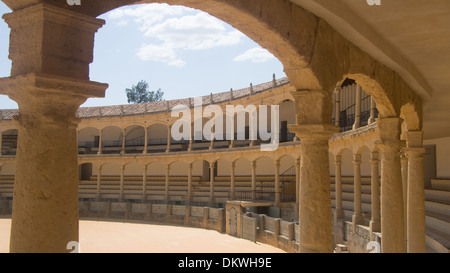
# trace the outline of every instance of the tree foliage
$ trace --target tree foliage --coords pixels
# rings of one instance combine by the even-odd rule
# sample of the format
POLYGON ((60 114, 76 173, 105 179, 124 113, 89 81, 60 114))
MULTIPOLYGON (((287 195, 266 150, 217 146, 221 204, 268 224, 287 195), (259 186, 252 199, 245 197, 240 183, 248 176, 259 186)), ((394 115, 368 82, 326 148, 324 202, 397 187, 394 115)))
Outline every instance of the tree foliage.
POLYGON ((155 91, 149 91, 149 84, 145 81, 141 80, 137 85, 133 85, 131 89, 129 88, 125 89, 127 96, 128 99, 128 103, 144 103, 158 101, 162 101, 163 99, 164 92, 163 92, 159 89, 155 91))

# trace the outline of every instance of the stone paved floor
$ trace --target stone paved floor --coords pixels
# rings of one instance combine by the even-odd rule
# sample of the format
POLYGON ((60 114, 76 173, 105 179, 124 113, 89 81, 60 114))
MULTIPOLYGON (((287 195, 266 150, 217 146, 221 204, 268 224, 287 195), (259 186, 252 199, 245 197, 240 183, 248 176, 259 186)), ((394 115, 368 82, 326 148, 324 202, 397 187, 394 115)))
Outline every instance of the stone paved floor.
MULTIPOLYGON (((152 224, 126 223, 118 221, 101 221, 93 219, 80 221, 80 252, 85 253, 284 253, 280 249, 267 245, 233 237, 215 231, 193 228, 152 224)), ((0 219, 0 253, 6 253, 9 251, 10 219, 0 219)))

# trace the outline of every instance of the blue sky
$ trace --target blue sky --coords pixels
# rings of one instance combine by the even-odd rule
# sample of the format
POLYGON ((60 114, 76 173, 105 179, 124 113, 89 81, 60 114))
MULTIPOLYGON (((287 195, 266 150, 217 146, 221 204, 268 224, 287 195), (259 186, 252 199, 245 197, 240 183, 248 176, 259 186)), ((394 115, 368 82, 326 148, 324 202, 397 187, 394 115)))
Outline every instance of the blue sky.
MULTIPOLYGON (((151 90, 162 89, 165 100, 193 97, 248 87, 251 83, 256 84, 271 81, 273 72, 278 79, 285 76, 282 65, 274 56, 237 30, 223 22, 203 12, 188 8, 163 4, 146 4, 125 7, 104 14, 99 18, 106 19, 106 24, 96 33, 94 60, 90 67, 90 80, 109 84, 105 98, 88 100, 83 106, 98 106, 127 104, 125 89, 142 80, 148 81, 151 90)), ((0 77, 9 77, 11 63, 8 58, 9 28, 4 21, 0 19, 0 77)), ((5 96, 0 96, 0 109, 17 108, 17 104, 5 96)), ((0 1, 0 15, 11 11, 0 1)))

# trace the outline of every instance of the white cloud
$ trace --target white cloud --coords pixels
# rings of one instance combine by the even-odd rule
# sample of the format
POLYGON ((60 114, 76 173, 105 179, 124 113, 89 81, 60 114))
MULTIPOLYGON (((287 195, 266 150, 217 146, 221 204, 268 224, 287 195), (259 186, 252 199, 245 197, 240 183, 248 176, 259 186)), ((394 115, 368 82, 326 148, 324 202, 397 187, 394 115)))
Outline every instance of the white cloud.
POLYGON ((255 47, 255 48, 250 49, 245 52, 242 54, 234 58, 233 61, 236 62, 250 61, 254 63, 260 63, 265 62, 273 58, 275 58, 274 55, 265 49, 259 47, 255 47))
POLYGON ((126 19, 130 17, 134 18, 134 22, 139 23, 139 28, 145 38, 150 38, 159 40, 161 44, 149 43, 144 44, 138 51, 138 57, 144 60, 163 62, 175 66, 184 66, 186 63, 177 56, 181 51, 202 50, 236 45, 241 42, 244 36, 241 32, 226 27, 225 23, 203 12, 179 6, 170 6, 166 4, 149 4, 147 5, 141 5, 136 8, 127 8, 115 10, 108 15, 109 19, 116 20, 121 20, 118 24, 125 24, 126 19))

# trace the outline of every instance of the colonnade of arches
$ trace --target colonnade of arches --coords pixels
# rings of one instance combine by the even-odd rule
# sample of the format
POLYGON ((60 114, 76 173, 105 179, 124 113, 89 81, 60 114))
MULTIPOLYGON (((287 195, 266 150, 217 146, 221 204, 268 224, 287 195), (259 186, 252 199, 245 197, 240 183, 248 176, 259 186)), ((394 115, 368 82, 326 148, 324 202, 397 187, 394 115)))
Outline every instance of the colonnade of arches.
POLYGON ((187 204, 196 203, 223 206, 229 200, 258 201, 273 202, 278 205, 282 202, 296 202, 296 191, 298 184, 300 163, 299 159, 289 155, 284 155, 278 158, 263 156, 256 158, 239 157, 232 160, 221 158, 207 160, 203 159, 190 159, 175 161, 170 161, 169 159, 150 162, 146 160, 130 161, 85 162, 79 165, 80 193, 80 198, 110 199, 119 200, 131 200, 145 202, 183 203, 187 204))

